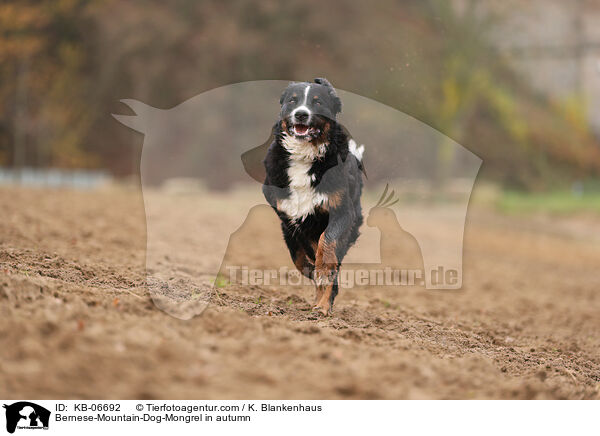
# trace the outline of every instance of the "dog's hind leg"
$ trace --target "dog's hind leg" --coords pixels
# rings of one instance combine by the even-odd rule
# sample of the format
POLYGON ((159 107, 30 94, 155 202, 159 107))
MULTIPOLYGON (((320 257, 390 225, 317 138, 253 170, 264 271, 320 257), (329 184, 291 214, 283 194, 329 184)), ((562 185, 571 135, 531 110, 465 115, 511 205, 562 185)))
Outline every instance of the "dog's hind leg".
POLYGON ((313 279, 313 272, 315 267, 314 262, 306 253, 303 247, 298 247, 292 255, 293 262, 296 267, 305 277, 313 279))
POLYGON ((292 228, 284 222, 282 222, 281 226, 285 242, 292 260, 297 269, 306 277, 312 279, 315 266, 314 255, 310 249, 306 249, 298 239, 294 235, 294 229, 292 228))

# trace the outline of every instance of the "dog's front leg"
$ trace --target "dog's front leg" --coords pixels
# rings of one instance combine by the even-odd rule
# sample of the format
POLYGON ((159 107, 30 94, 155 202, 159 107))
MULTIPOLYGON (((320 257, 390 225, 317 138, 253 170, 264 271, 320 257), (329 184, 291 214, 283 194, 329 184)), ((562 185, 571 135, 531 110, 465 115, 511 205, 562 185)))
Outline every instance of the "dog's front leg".
POLYGON ((329 222, 325 231, 321 234, 316 251, 314 278, 317 289, 317 303, 313 309, 317 310, 326 315, 331 313, 333 302, 336 292, 336 283, 341 259, 338 259, 337 251, 338 243, 343 243, 344 237, 351 227, 354 219, 353 215, 354 211, 349 198, 345 191, 337 191, 329 195, 328 207, 329 211, 329 222))
POLYGON ((325 233, 322 233, 317 251, 315 265, 314 276, 316 291, 315 305, 312 309, 320 312, 324 315, 330 314, 332 310, 333 300, 333 292, 335 280, 337 280, 337 274, 339 266, 335 252, 335 241, 331 242, 327 242, 325 238, 325 233))

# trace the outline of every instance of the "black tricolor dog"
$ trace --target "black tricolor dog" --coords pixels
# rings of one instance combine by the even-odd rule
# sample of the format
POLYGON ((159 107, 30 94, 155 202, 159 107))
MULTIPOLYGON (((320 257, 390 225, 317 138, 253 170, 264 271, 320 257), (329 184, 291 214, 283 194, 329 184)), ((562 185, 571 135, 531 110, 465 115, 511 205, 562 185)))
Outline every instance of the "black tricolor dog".
POLYGON ((263 188, 264 196, 280 218, 284 237, 294 263, 304 275, 314 280, 316 287, 315 309, 326 315, 331 312, 334 299, 338 292, 338 272, 342 261, 351 245, 357 240, 363 219, 360 202, 363 166, 362 161, 363 146, 358 147, 345 128, 336 121, 337 114, 341 112, 341 102, 331 84, 325 78, 318 78, 312 83, 291 83, 284 91, 280 99, 281 108, 280 117, 273 131, 274 139, 269 148, 265 159, 266 177, 263 188))

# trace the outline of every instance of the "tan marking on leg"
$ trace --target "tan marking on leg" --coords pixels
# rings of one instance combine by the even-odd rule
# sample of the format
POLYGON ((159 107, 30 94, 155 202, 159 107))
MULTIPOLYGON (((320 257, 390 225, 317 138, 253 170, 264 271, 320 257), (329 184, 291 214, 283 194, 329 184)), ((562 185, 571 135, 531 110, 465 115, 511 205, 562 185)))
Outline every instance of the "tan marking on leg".
POLYGON ((315 254, 317 253, 318 247, 318 242, 316 241, 311 241, 311 245, 315 254))
POLYGON ((330 269, 332 266, 337 265, 337 258, 335 254, 336 242, 334 241, 330 242, 326 242, 325 237, 325 233, 321 234, 316 252, 315 261, 315 265, 316 269, 330 269))
POLYGON ((308 256, 303 248, 301 246, 296 252, 293 260, 296 267, 304 276, 309 274, 311 270, 314 270, 314 265, 312 261, 308 256), (305 268, 306 269, 306 275, 305 273, 305 268))
POLYGON ((336 191, 332 193, 328 194, 328 198, 327 205, 328 209, 336 208, 340 206, 342 202, 343 196, 343 192, 341 189, 340 191, 336 191))
POLYGON ((321 285, 316 285, 315 294, 315 300, 313 304, 313 310, 316 309, 322 297, 323 293, 323 286, 321 285))
POLYGON ((294 258, 294 263, 296 267, 299 271, 302 271, 303 266, 304 267, 306 255, 303 248, 301 246, 296 252, 294 258))
POLYGON ((332 293, 333 285, 333 280, 330 280, 327 284, 319 286, 321 287, 320 298, 319 296, 318 301, 313 309, 318 311, 322 314, 326 316, 331 313, 331 305, 330 301, 332 293))
POLYGON ((317 301, 313 310, 317 310, 324 315, 328 315, 331 311, 330 299, 332 294, 334 280, 334 276, 337 270, 337 259, 335 255, 335 249, 336 245, 335 241, 328 243, 325 240, 324 232, 319 240, 316 256, 315 265, 315 280, 317 288, 317 301))

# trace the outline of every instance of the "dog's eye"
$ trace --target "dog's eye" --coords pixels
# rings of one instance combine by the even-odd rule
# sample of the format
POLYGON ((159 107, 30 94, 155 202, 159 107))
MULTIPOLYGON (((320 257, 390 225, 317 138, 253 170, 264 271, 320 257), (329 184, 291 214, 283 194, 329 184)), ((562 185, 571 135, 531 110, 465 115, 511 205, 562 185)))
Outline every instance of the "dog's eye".
POLYGON ((296 97, 291 97, 289 101, 291 103, 296 103, 298 101, 296 97))
POLYGON ((321 101, 319 100, 315 100, 315 104, 319 106, 321 106, 321 101))

